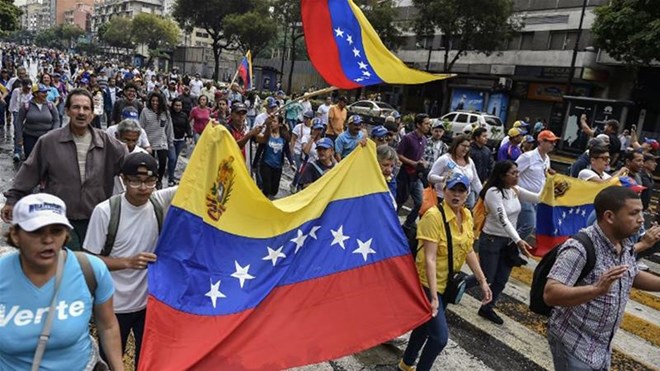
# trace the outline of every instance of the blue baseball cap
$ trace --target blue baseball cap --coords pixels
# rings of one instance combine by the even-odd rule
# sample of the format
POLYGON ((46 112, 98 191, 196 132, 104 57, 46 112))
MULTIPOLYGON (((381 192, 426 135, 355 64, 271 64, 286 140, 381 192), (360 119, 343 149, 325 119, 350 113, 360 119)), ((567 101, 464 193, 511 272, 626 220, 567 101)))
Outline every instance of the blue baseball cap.
POLYGON ((138 120, 139 116, 136 108, 131 106, 126 106, 122 111, 122 119, 129 119, 138 120))
POLYGON ((348 124, 350 124, 361 125, 363 121, 361 117, 358 115, 351 115, 348 120, 348 124))
POLYGON ((307 111, 303 113, 303 117, 306 118, 310 119, 314 118, 314 112, 312 111, 307 111))
POLYGON ((371 131, 371 135, 372 137, 381 138, 387 136, 389 133, 387 129, 383 126, 381 125, 377 125, 379 126, 375 126, 371 131))
POLYGON ((266 102, 267 108, 271 108, 278 107, 278 103, 276 99, 272 97, 268 97, 266 100, 266 102))
POLYGON ((320 118, 316 118, 312 119, 312 129, 324 129, 325 126, 320 118))
POLYGON ((320 138, 316 143, 316 147, 318 148, 322 148, 326 149, 333 148, 334 150, 334 143, 332 139, 328 138, 320 138))
POLYGON ((394 111, 393 110, 392 115, 395 119, 399 119, 401 116, 399 112, 398 111, 394 111))
POLYGON ((535 141, 534 137, 530 135, 526 135, 524 139, 524 141, 530 143, 534 143, 535 141))
POLYGON ((447 179, 445 187, 448 189, 453 189, 456 185, 460 184, 464 185, 469 191, 469 186, 470 182, 468 178, 463 174, 459 172, 453 172, 449 178, 447 179))

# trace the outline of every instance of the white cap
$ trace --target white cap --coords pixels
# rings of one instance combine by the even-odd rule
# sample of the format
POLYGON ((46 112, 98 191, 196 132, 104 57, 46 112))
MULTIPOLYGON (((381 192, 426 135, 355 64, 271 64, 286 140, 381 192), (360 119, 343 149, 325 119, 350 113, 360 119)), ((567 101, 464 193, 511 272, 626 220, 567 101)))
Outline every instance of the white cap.
POLYGON ((48 225, 57 224, 61 224, 73 229, 66 216, 66 206, 61 199, 53 195, 42 193, 27 195, 14 204, 12 224, 19 225, 21 229, 31 232, 48 225))

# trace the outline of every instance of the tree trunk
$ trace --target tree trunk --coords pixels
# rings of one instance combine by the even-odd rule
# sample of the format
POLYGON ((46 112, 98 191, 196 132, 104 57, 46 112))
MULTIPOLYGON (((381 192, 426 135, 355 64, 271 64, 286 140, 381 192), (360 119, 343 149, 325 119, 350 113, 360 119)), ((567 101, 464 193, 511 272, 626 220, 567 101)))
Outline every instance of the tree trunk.
POLYGON ((279 76, 280 82, 283 78, 284 72, 284 67, 286 55, 287 41, 287 39, 288 35, 287 30, 285 25, 284 35, 284 39, 282 48, 282 52, 280 70, 280 78, 279 76))
POLYGON ((214 63, 214 68, 212 76, 212 80, 217 81, 219 80, 219 66, 221 50, 218 44, 221 40, 214 40, 214 42, 212 46, 213 47, 214 63))
POLYGON ((292 87, 292 81, 293 73, 296 57, 296 42, 303 34, 295 36, 295 27, 292 27, 291 34, 291 56, 290 69, 288 77, 287 87, 288 91, 288 94, 291 94, 293 90, 292 87))

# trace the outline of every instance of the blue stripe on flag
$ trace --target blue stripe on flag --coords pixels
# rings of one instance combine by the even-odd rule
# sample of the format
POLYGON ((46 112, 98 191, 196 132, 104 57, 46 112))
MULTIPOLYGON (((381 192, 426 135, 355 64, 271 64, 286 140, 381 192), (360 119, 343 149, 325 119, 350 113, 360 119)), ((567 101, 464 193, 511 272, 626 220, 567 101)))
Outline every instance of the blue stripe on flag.
POLYGON ((587 219, 594 209, 593 204, 589 204, 576 206, 557 206, 553 207, 546 204, 541 203, 537 205, 537 233, 549 236, 570 236, 576 233, 581 229, 587 226, 587 219))

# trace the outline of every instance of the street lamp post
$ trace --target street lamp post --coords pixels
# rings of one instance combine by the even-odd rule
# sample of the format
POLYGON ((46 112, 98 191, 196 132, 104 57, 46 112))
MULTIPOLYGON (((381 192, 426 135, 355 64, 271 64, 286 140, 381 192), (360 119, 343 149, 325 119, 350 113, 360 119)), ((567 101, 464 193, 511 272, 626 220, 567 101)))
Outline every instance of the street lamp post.
POLYGON ((430 70, 430 65, 433 48, 433 43, 434 35, 429 35, 425 37, 425 42, 427 43, 428 49, 428 54, 426 66, 426 71, 429 72, 430 70))

